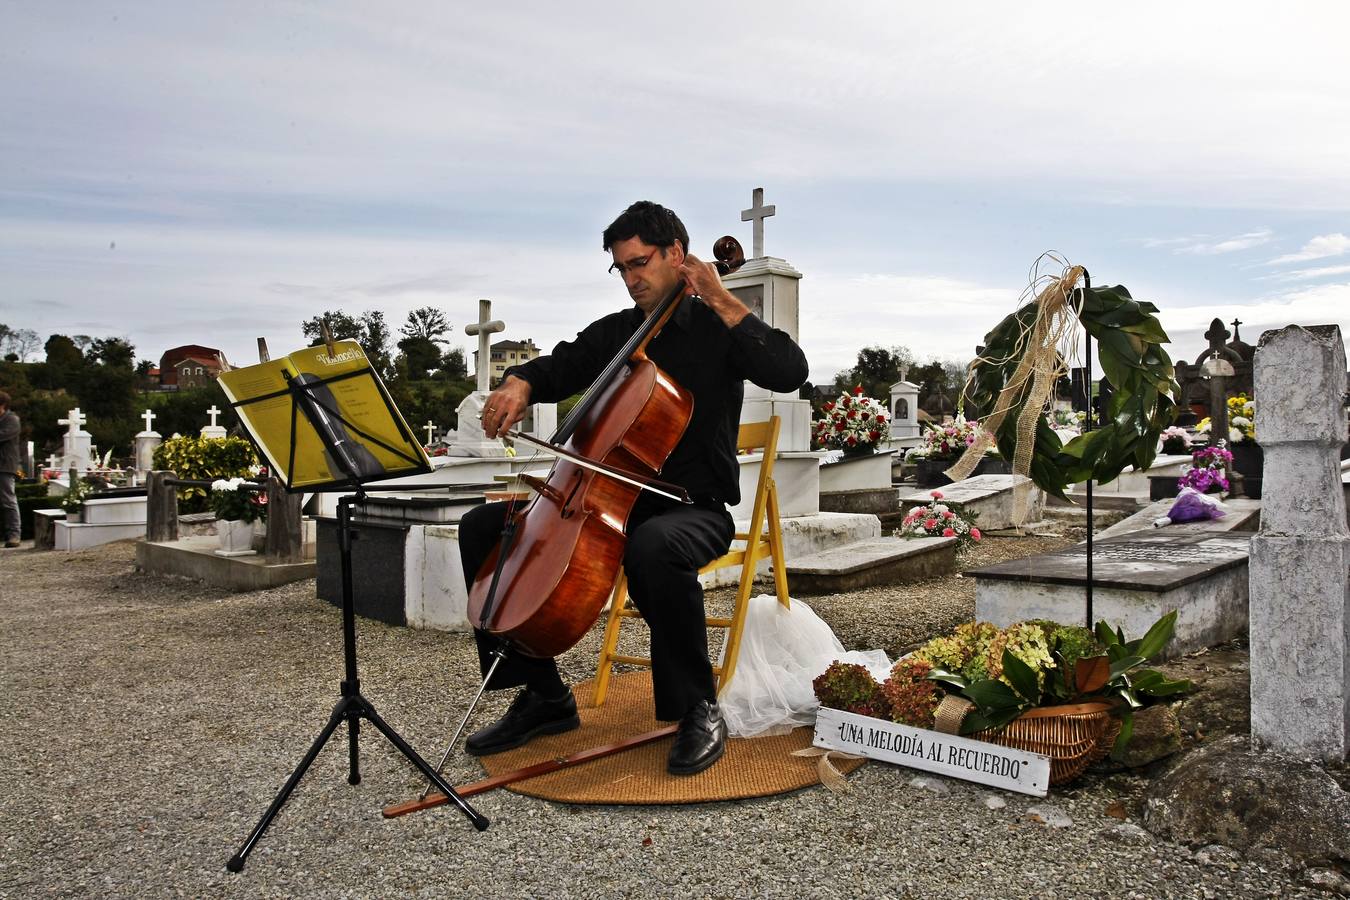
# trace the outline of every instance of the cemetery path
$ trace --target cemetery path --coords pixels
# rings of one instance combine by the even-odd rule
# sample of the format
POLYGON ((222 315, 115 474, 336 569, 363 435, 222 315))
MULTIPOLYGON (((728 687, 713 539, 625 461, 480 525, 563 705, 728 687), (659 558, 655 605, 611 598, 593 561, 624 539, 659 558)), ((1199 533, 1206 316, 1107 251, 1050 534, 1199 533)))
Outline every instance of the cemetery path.
MULTIPOLYGON (((0 738, 0 758, 6 761, 0 804, 0 897, 388 897, 392 896, 719 897, 1318 896, 1272 863, 1208 856, 1156 840, 1137 826, 1140 777, 1096 774, 1045 799, 998 793, 965 782, 917 778, 910 770, 870 762, 851 778, 847 795, 816 788, 758 800, 670 807, 588 807, 554 804, 501 791, 474 798, 493 826, 482 834, 445 808, 386 822, 379 810, 420 790, 411 768, 371 729, 363 729, 363 784, 347 785, 345 741, 330 742, 238 876, 223 868, 323 724, 336 698, 341 669, 339 612, 314 598, 313 581, 247 594, 230 594, 188 581, 136 574, 132 544, 124 542, 71 554, 14 551, 0 557, 0 677, 10 704, 0 738), (1128 822, 1107 814, 1123 800, 1128 822), (1051 827, 1057 812, 1072 820, 1072 827, 1051 827)), ((436 756, 477 684, 471 640, 465 635, 395 628, 364 620, 358 623, 362 689, 390 722, 425 755, 436 756)), ((955 578, 923 585, 812 599, 811 603, 851 648, 900 649, 971 615, 973 586, 955 578)), ((561 661, 566 678, 590 677, 600 640, 595 630, 561 661)), ((987 541, 976 565, 1046 547, 987 541)), ((452 783, 480 777, 476 762, 455 756, 447 769, 452 783)), ((477 716, 483 722, 505 708, 498 695, 477 716)))

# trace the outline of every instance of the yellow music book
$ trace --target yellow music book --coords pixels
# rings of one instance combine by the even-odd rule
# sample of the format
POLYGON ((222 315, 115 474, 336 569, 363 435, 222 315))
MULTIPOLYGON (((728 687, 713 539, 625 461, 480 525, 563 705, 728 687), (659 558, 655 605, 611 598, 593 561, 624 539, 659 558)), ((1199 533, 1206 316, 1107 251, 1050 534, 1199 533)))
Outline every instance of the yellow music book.
POLYGON ((222 373, 218 380, 242 424, 271 469, 292 490, 312 490, 325 486, 350 485, 432 471, 428 456, 401 415, 361 347, 354 341, 335 341, 331 353, 326 345, 308 347, 271 361, 222 373))

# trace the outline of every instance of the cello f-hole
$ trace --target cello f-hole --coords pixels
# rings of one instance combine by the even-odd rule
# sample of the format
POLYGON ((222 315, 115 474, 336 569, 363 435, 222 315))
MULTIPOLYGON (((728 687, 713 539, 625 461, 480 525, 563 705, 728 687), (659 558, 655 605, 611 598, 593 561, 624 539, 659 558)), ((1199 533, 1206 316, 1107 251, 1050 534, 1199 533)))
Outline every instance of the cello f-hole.
POLYGON ((575 512, 571 505, 582 483, 582 473, 579 469, 574 472, 574 482, 571 489, 562 505, 561 518, 566 519, 571 517, 575 512))

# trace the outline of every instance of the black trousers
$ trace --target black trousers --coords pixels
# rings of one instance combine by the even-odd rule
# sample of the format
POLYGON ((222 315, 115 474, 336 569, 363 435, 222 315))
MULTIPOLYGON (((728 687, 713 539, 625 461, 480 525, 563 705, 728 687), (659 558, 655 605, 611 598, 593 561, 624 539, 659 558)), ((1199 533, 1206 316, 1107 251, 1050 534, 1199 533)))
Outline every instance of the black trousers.
MULTIPOLYGON (((677 504, 646 491, 635 505, 628 523, 628 536, 623 563, 631 596, 650 629, 656 719, 667 721, 679 720, 699 700, 716 700, 715 684, 708 652, 703 592, 697 576, 698 569, 727 551, 734 534, 734 522, 722 503, 677 504)), ((466 580, 469 585, 500 538, 509 504, 491 503, 472 509, 459 523, 459 543, 466 580)), ((557 662, 510 652, 495 672, 489 689, 557 683, 557 662)), ((483 675, 488 671, 496 638, 475 629, 483 675)))

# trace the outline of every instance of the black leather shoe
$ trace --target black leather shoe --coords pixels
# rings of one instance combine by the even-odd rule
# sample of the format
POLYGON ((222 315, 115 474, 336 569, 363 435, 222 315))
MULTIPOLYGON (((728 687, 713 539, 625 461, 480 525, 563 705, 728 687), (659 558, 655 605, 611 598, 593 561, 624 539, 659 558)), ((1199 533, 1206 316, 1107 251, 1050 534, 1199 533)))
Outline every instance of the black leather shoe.
POLYGON ((489 755, 522 746, 536 735, 562 733, 579 727, 580 723, 574 696, 569 690, 562 699, 549 700, 527 689, 518 694, 504 715, 498 721, 475 732, 466 739, 465 751, 474 756, 489 755))
POLYGON ((705 770, 724 755, 727 736, 727 727, 718 705, 714 702, 702 700, 689 710, 681 720, 668 761, 668 773, 675 775, 691 775, 705 770))

